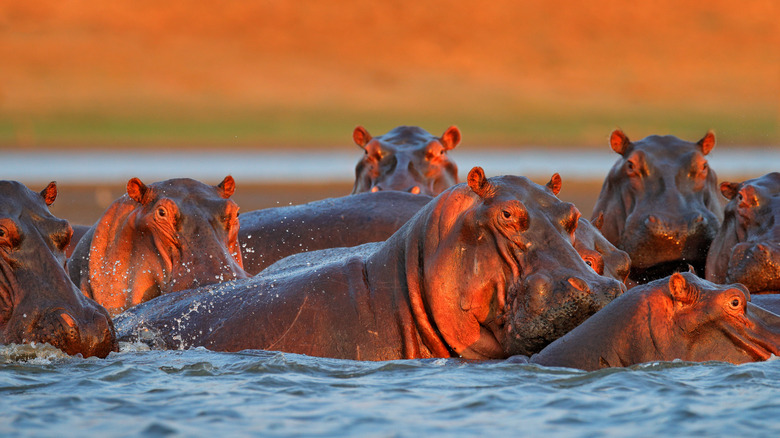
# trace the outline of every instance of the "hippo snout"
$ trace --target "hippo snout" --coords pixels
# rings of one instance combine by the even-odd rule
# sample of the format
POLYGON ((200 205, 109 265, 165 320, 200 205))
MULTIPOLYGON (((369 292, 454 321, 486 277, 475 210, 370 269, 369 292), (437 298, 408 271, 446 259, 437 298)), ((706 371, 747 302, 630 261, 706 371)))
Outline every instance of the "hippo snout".
POLYGON ((780 246, 771 242, 761 243, 741 243, 736 245, 733 250, 729 262, 726 279, 728 282, 741 283, 754 292, 775 291, 780 289, 780 246))
POLYGON ((70 312, 60 307, 49 311, 40 318, 33 329, 32 338, 52 345, 71 355, 80 354, 85 357, 95 356, 104 358, 112 351, 118 351, 118 346, 113 325, 107 313, 101 309, 87 309, 82 317, 76 317, 70 312))

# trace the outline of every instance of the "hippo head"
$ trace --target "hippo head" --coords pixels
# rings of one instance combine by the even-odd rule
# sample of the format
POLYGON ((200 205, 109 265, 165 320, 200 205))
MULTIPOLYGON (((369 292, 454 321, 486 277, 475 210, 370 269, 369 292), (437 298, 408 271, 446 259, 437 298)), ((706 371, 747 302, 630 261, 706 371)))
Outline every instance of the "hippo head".
MULTIPOLYGON (((597 217, 593 223, 582 217, 579 218, 578 225, 575 232, 574 247, 586 264, 594 270, 597 274, 607 276, 618 280, 625 284, 630 270, 630 259, 627 253, 617 248, 601 234, 600 229, 603 224, 603 214, 597 217)), ((557 196, 562 188, 562 179, 556 172, 546 186, 557 196)))
POLYGON ((590 370, 658 361, 684 360, 697 362, 710 361, 723 361, 737 364, 767 359, 780 353, 780 317, 750 304, 750 293, 740 284, 718 285, 686 272, 679 273, 635 287, 611 303, 598 313, 532 358, 531 361, 542 365, 575 367, 590 370))
POLYGON ((113 325, 105 309, 81 293, 70 280, 64 269, 65 258, 64 249, 69 243, 72 231, 67 221, 54 217, 47 208, 55 200, 57 193, 56 183, 52 182, 41 193, 35 193, 18 182, 0 181, 0 343, 22 343, 35 342, 48 343, 72 355, 94 356, 105 357, 112 351, 117 351, 117 344, 113 325))
POLYGON ((771 292, 780 293, 780 173, 775 172, 740 183, 722 182, 720 191, 729 201, 725 209, 725 218, 708 254, 707 265, 707 279, 719 283, 741 283, 754 293, 771 292))
POLYGON ((575 235, 574 247, 588 266, 590 266, 596 273, 616 279, 624 284, 629 276, 631 262, 627 253, 617 248, 604 238, 597 226, 599 222, 598 218, 593 224, 581 216, 575 235))
POLYGON ((136 178, 128 180, 127 194, 112 204, 95 226, 92 239, 82 239, 74 253, 74 259, 88 251, 88 276, 80 276, 85 268, 76 264, 69 266, 72 279, 81 278, 82 289, 115 315, 127 307, 149 300, 162 294, 245 277, 238 240, 238 206, 230 198, 235 188, 234 179, 228 175, 218 186, 210 186, 191 179, 174 179, 146 185, 136 178), (88 250, 81 248, 83 241, 88 250))
POLYGON ((716 175, 709 167, 705 156, 714 148, 715 138, 711 131, 697 143, 685 142, 673 136, 650 136, 635 143, 631 142, 621 130, 612 133, 610 142, 613 150, 621 155, 607 176, 594 209, 593 218, 603 215, 604 221, 601 231, 608 240, 629 254, 632 263, 630 279, 642 283, 693 266, 699 273, 703 273, 707 252, 722 219, 722 210, 717 194, 716 175))
POLYGON ((481 168, 476 167, 469 173, 467 185, 458 185, 443 193, 416 216, 417 221, 426 216, 428 222, 417 227, 425 233, 423 246, 409 240, 407 254, 424 253, 419 257, 407 257, 407 281, 414 314, 425 344, 438 356, 447 356, 447 350, 466 358, 503 358, 513 355, 534 353, 573 328, 623 292, 626 288, 619 281, 598 275, 580 257, 572 245, 580 214, 572 204, 560 201, 549 189, 518 176, 505 176, 486 179, 481 168), (437 342, 436 330, 443 341, 437 342))
POLYGON ((458 181, 457 175, 458 169, 454 162, 449 159, 447 152, 457 146, 461 139, 460 131, 454 126, 447 129, 442 136, 437 138, 419 127, 409 126, 400 126, 381 136, 372 137, 364 127, 358 125, 353 134, 354 142, 366 151, 356 167, 356 179, 352 194, 385 190, 405 191, 416 194, 435 196, 458 181))

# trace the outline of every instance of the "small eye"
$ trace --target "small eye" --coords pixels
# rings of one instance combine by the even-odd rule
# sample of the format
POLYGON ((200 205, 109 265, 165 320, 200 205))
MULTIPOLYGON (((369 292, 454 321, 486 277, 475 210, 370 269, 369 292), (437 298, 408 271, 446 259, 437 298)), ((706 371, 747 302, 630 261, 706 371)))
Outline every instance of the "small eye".
POLYGON ((729 304, 732 309, 739 309, 741 306, 741 300, 738 298, 733 298, 729 304))
POLYGON ((634 166, 633 162, 629 161, 628 161, 626 166, 628 171, 631 172, 635 171, 634 170, 634 166))
POLYGON ((6 232, 5 229, 1 228, 0 229, 0 238, 2 238, 6 236, 6 232))
POLYGON ((505 219, 507 219, 511 218, 511 213, 508 211, 503 209, 502 214, 505 219))
POLYGON ((738 201, 741 201, 739 202, 743 201, 743 196, 740 192, 737 197, 738 201))
POLYGON ((586 265, 587 265, 592 268, 593 266, 593 265, 592 261, 588 260, 585 260, 586 265))
POLYGON ((164 218, 167 216, 167 212, 164 208, 160 207, 161 208, 158 208, 156 213, 158 217, 163 218, 164 218))

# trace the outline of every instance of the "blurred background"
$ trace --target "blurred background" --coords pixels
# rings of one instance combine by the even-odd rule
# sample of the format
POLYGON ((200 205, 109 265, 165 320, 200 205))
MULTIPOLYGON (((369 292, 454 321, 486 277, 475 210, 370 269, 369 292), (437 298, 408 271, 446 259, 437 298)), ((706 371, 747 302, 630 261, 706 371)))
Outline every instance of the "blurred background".
MULTIPOLYGON (((438 136, 453 124, 463 131, 463 144, 450 153, 457 162, 459 154, 477 156, 485 151, 522 150, 604 151, 607 169, 615 158, 606 144, 610 132, 619 126, 634 140, 653 134, 672 134, 694 142, 712 128, 717 134, 718 149, 757 147, 773 150, 780 141, 780 3, 772 0, 543 1, 446 2, 437 0, 325 1, 73 0, 6 0, 0 4, 0 149, 4 157, 24 153, 42 162, 55 153, 86 158, 110 151, 128 152, 144 159, 161 152, 191 156, 197 152, 253 153, 288 151, 297 155, 345 153, 345 167, 332 171, 344 178, 326 178, 336 196, 349 191, 354 165, 361 154, 350 138, 355 125, 363 125, 375 136, 402 124, 418 125, 438 136)), ((97 208, 122 193, 127 174, 117 170, 100 196, 94 182, 65 175, 62 183, 82 187, 97 208)), ((23 165, 6 163, 2 172, 31 184, 58 178, 58 168, 73 167, 60 159, 45 176, 24 178, 23 165)), ((600 168, 591 177, 575 176, 574 180, 595 182, 596 193, 604 173, 600 168)), ((188 176, 186 167, 158 177, 188 176)), ((273 182, 245 177, 247 184, 269 185, 273 182)), ((300 201, 280 196, 271 203, 300 201)), ((295 185, 295 177, 275 182, 295 185)), ((247 208, 268 206, 265 200, 247 208)), ((91 212, 78 220, 90 221, 91 212)), ((460 161, 462 174, 469 168, 460 161)))

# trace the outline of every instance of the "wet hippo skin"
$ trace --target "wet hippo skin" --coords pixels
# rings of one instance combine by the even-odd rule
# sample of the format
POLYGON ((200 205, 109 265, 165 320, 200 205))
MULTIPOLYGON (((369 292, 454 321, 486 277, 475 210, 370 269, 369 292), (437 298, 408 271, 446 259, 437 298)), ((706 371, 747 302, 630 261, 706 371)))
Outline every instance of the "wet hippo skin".
MULTIPOLYGON (((572 245, 580 214, 572 204, 559 201, 549 189, 517 176, 486 178, 481 168, 473 168, 466 184, 457 185, 440 194, 385 242, 366 244, 356 248, 334 248, 316 264, 303 263, 280 269, 272 267, 249 279, 165 295, 126 311, 115 320, 125 340, 147 339, 166 349, 199 346, 221 351, 252 349, 276 350, 318 356, 365 360, 461 356, 474 359, 499 358, 537 352, 587 318, 623 292, 624 286, 617 280, 597 275, 581 258, 572 245)), ((320 251, 291 256, 311 257, 320 251)))
POLYGON ((57 186, 53 181, 39 193, 35 193, 20 183, 13 181, 0 181, 0 343, 48 343, 72 355, 105 357, 112 351, 117 351, 117 343, 112 322, 105 309, 82 294, 70 280, 64 268, 65 259, 64 248, 68 245, 72 231, 67 221, 53 216, 48 208, 57 197, 57 186))
POLYGON ((165 293, 246 277, 238 243, 238 207, 230 198, 236 188, 233 178, 228 176, 218 186, 211 186, 192 179, 173 179, 146 185, 135 177, 127 182, 127 193, 113 203, 80 241, 68 263, 69 276, 81 289, 84 294, 94 299, 114 315, 131 306, 165 293))
POLYGON ((657 361, 681 360, 698 362, 709 361, 722 361, 736 364, 764 360, 780 353, 780 317, 749 304, 750 294, 741 284, 718 285, 702 279, 691 273, 676 273, 669 277, 632 288, 569 333, 552 343, 538 354, 531 357, 530 361, 537 364, 594 370, 607 367, 618 367, 657 361))

